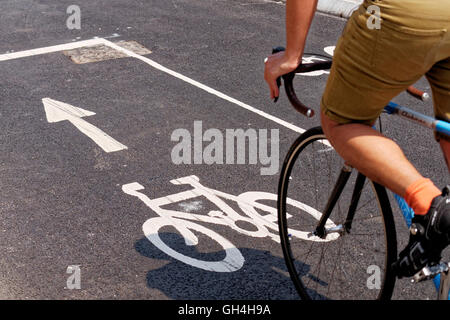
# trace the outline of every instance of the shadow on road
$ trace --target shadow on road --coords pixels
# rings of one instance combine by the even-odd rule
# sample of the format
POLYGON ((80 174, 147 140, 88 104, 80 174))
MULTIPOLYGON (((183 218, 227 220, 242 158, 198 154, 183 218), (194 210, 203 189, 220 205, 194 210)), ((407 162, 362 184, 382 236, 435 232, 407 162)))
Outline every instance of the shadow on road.
MULTIPOLYGON (((170 263, 159 269, 149 271, 146 278, 148 287, 158 289, 172 299, 198 300, 247 299, 285 300, 290 299, 299 299, 298 295, 288 274, 283 258, 273 256, 269 251, 265 251, 246 248, 238 248, 245 259, 245 265, 238 271, 225 273, 206 271, 186 264, 170 257, 153 245, 145 236, 135 243, 135 250, 146 258, 170 260, 170 263)), ((163 233, 159 236, 175 250, 187 254, 183 239, 180 235, 173 233, 163 233), (183 251, 176 249, 179 245, 183 246, 183 251)), ((195 254, 195 252, 190 252, 194 258, 212 261, 223 259, 224 252, 195 254)), ((190 250, 195 251, 194 245, 190 250)))

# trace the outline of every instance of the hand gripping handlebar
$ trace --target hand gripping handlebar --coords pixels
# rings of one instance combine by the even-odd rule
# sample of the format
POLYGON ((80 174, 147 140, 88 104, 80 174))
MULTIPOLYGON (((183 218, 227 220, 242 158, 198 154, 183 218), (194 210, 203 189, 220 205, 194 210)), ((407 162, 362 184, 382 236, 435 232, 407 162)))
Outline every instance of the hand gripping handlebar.
MULTIPOLYGON (((290 102, 295 109, 299 112, 307 117, 314 117, 314 110, 308 107, 301 102, 298 98, 294 90, 293 85, 293 80, 296 73, 303 73, 321 70, 326 70, 331 68, 332 62, 331 60, 329 61, 323 61, 305 64, 301 64, 293 71, 289 73, 282 76, 284 83, 286 94, 290 102)), ((272 49, 272 54, 273 54, 286 50, 282 47, 277 47, 272 49)), ((278 87, 281 87, 281 82, 278 77, 277 82, 278 87)), ((273 101, 276 102, 277 98, 273 101)))

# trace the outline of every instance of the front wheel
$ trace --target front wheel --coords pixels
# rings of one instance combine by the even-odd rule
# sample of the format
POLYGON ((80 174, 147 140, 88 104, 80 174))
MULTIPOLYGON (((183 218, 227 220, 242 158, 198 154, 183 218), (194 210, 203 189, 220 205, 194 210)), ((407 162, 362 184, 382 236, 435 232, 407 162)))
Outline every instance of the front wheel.
POLYGON ((396 258, 396 236, 394 222, 388 197, 384 188, 366 179, 363 183, 350 230, 345 223, 354 190, 356 175, 351 175, 332 212, 325 224, 327 234, 322 236, 325 241, 314 241, 298 237, 290 230, 303 230, 309 232, 311 240, 315 238, 319 219, 327 203, 344 163, 325 137, 321 128, 317 127, 307 131, 296 140, 286 156, 280 176, 278 194, 278 218, 280 237, 285 261, 294 284, 302 299, 390 299, 394 287, 395 277, 390 267, 396 258), (317 210, 319 217, 313 217, 305 211, 290 205, 290 198, 317 210))

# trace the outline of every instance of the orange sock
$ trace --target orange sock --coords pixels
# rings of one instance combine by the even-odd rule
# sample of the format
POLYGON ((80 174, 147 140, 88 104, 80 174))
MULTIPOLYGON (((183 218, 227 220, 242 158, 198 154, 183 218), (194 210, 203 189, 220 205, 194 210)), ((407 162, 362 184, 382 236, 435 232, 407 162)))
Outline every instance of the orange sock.
POLYGON ((433 183, 430 179, 425 178, 421 178, 410 185, 407 189, 405 193, 404 198, 407 203, 414 211, 415 215, 425 215, 428 211, 431 205, 432 200, 437 196, 441 195, 442 193, 433 183))

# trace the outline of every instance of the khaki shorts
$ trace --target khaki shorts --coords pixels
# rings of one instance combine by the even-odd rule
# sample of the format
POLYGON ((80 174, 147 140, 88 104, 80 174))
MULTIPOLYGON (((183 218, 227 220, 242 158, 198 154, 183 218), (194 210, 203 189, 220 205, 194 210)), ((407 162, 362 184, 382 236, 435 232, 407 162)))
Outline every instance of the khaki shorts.
POLYGON ((371 124, 375 121, 389 101, 425 75, 431 86, 436 117, 450 121, 450 0, 366 0, 351 16, 336 47, 332 67, 321 103, 321 110, 330 118, 340 123, 358 122, 371 124), (372 30, 366 25, 370 15, 366 9, 371 5, 377 5, 381 11, 381 28, 372 30))

